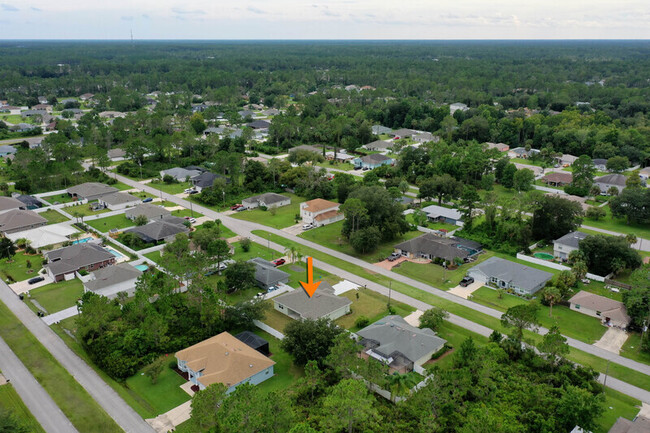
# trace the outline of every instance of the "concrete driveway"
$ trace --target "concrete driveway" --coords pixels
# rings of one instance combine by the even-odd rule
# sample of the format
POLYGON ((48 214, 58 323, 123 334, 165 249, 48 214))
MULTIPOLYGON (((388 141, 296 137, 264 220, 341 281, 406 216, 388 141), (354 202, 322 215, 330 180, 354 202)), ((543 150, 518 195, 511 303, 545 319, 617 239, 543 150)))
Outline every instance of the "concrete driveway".
POLYGON ((475 281, 475 282, 471 284, 466 287, 462 287, 459 285, 449 290, 448 292, 465 299, 468 299, 470 295, 484 285, 484 283, 479 281, 475 281))
POLYGON ((25 280, 8 285, 17 295, 23 293, 29 292, 31 290, 48 284, 53 283, 53 279, 47 274, 34 273, 30 279, 39 276, 46 278, 42 281, 31 285, 27 283, 30 280, 25 280))
POLYGON ((420 325, 420 318, 423 314, 423 311, 419 310, 416 310, 404 318, 405 321, 412 326, 417 327, 421 326, 420 325))
POLYGON ((156 432, 161 433, 166 433, 174 430, 176 426, 190 419, 191 413, 191 400, 188 401, 173 409, 152 419, 146 419, 146 422, 153 427, 156 432))
POLYGON ((627 339, 629 335, 624 331, 618 328, 613 327, 609 327, 605 334, 593 345, 595 346, 609 351, 616 354, 619 354, 621 348, 627 339))
POLYGON ((287 227, 281 230, 292 235, 296 236, 304 232, 302 228, 303 224, 301 221, 300 223, 287 227))

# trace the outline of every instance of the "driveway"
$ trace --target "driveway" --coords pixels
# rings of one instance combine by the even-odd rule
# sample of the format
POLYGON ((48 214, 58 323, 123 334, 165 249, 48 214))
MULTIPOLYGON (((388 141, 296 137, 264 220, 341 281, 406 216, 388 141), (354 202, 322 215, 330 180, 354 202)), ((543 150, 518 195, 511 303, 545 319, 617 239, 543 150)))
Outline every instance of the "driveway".
POLYGON ((191 413, 191 400, 186 402, 171 410, 152 419, 146 419, 146 422, 152 426, 157 433, 166 433, 174 430, 176 426, 190 419, 191 413))
POLYGON ((11 284, 9 287, 15 292, 13 293, 19 294, 28 292, 33 289, 49 284, 54 282, 50 276, 46 274, 39 274, 35 273, 31 278, 38 276, 46 278, 42 281, 31 285, 27 283, 30 280, 25 280, 11 284))
POLYGON ((423 315, 423 311, 419 310, 416 310, 404 318, 405 321, 409 324, 414 327, 419 327, 420 325, 420 317, 423 315))
POLYGON ((300 223, 287 227, 281 230, 289 234, 296 236, 304 232, 302 228, 303 224, 301 221, 300 223))
POLYGON ((459 285, 449 290, 448 292, 465 299, 468 299, 471 294, 475 291, 484 286, 484 283, 480 281, 476 281, 466 287, 463 287, 459 285))
POLYGON ((618 328, 613 327, 609 327, 603 336, 593 345, 595 346, 609 351, 618 355, 622 346, 628 338, 628 334, 624 331, 618 328))

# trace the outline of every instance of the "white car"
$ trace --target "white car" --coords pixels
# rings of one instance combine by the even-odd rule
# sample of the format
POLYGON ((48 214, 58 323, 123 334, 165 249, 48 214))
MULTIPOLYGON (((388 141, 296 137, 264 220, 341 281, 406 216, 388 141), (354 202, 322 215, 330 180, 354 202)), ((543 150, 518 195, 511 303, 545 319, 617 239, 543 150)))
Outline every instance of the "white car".
POLYGON ((190 194, 195 190, 192 188, 187 188, 189 189, 185 189, 184 192, 185 193, 190 194))
POLYGON ((308 230, 314 228, 314 225, 311 223, 307 224, 304 224, 302 227, 303 230, 308 230))

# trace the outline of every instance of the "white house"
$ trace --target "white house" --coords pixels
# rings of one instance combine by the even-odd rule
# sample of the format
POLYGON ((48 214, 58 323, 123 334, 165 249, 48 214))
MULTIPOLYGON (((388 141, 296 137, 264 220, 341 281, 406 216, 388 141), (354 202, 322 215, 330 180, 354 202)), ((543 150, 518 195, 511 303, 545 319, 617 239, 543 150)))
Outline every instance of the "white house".
POLYGON ((579 242, 584 239, 589 235, 583 232, 576 231, 567 234, 558 239, 553 241, 554 247, 554 256, 563 260, 567 260, 571 252, 579 248, 579 242))
POLYGON ((453 103, 449 105, 450 110, 450 114, 453 115, 455 111, 459 111, 457 110, 463 111, 467 111, 470 109, 469 108, 466 104, 462 103, 453 103))
POLYGON ((124 292, 130 297, 134 295, 136 282, 143 272, 128 263, 122 263, 100 269, 89 274, 87 277, 83 277, 83 284, 85 292, 91 291, 95 293, 112 299, 116 297, 118 293, 124 292))
POLYGON ((272 193, 266 193, 260 195, 254 196, 243 200, 242 203, 247 209, 253 209, 262 206, 268 208, 266 209, 276 208, 288 205, 291 203, 291 198, 280 194, 272 193))
POLYGON ((300 215, 304 224, 312 224, 316 226, 320 226, 330 224, 344 219, 343 213, 339 211, 339 204, 337 203, 322 199, 314 199, 300 204, 300 215))
POLYGON ((601 190, 601 194, 605 195, 608 194, 609 189, 613 187, 618 189, 619 193, 626 187, 626 183, 627 177, 621 174, 609 174, 594 179, 594 184, 598 186, 601 190))
POLYGON ((133 206, 140 203, 141 199, 130 194, 123 192, 114 193, 102 196, 97 201, 103 206, 113 211, 125 209, 128 207, 133 206))
POLYGON ((628 315, 625 306, 622 302, 584 291, 580 291, 569 300, 570 305, 570 309, 590 316, 599 318, 604 325, 618 327, 624 329, 631 323, 631 319, 628 315))

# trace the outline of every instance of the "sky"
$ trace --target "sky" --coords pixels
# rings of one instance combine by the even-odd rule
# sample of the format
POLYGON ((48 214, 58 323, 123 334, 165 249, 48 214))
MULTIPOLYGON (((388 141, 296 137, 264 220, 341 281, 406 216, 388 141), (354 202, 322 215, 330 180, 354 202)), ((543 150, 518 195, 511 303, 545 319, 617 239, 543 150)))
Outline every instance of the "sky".
POLYGON ((515 0, 210 0, 0 0, 0 27, 3 39, 128 39, 132 30, 134 39, 650 39, 650 0, 515 0))

